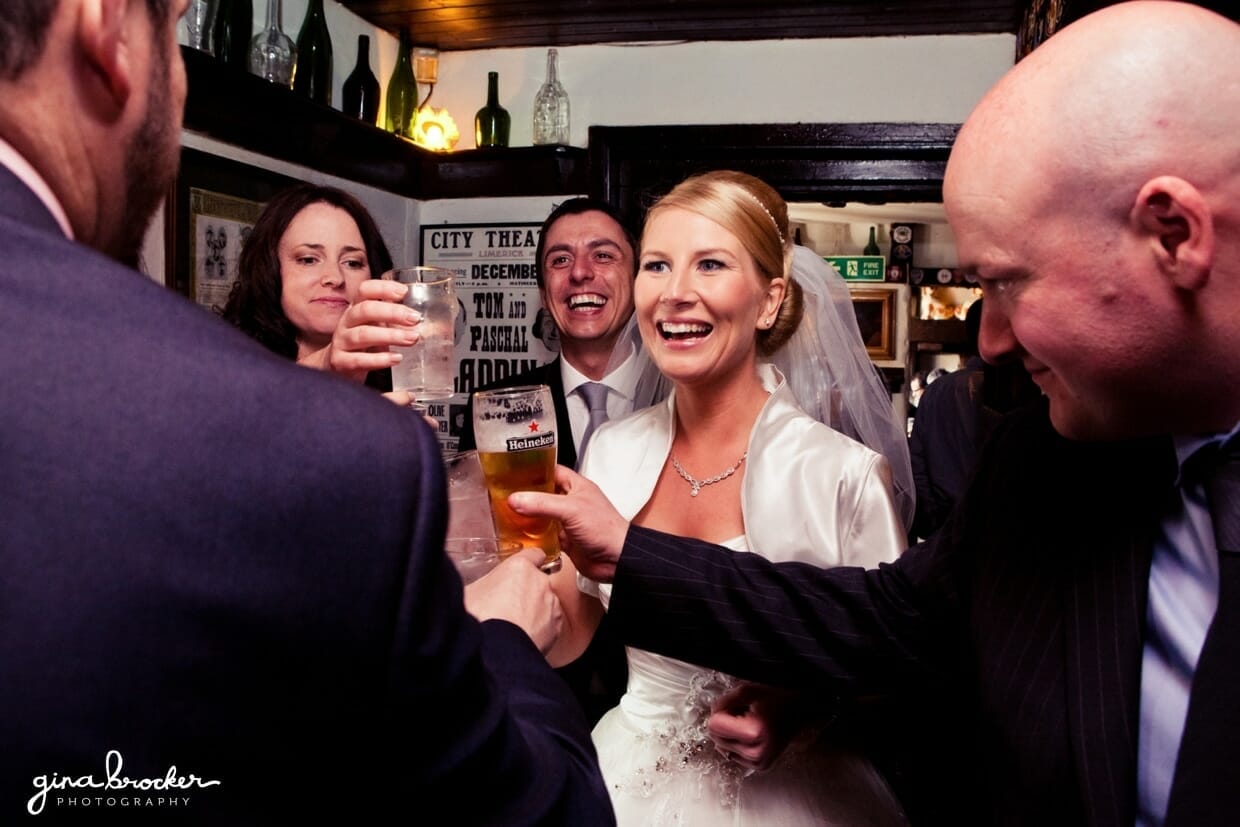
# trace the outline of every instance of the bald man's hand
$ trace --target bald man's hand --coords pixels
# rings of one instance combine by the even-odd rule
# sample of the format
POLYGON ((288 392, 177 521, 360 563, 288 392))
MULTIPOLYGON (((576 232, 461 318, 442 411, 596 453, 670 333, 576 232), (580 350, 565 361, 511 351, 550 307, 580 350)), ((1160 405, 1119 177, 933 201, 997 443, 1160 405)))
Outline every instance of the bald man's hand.
POLYGON ((588 578, 603 583, 612 583, 629 525, 595 484, 565 466, 556 466, 557 494, 534 492, 516 492, 508 497, 508 506, 523 516, 549 517, 559 520, 561 525, 560 535, 562 547, 570 556, 579 572, 588 578))

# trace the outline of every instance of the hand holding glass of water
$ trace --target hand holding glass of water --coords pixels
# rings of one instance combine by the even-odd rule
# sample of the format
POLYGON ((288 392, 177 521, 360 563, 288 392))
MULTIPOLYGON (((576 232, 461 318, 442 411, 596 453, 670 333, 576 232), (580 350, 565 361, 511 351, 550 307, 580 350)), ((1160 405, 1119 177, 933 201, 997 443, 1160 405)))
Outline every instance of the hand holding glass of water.
POLYGON ((407 286, 408 290, 401 303, 420 314, 421 320, 416 329, 420 339, 411 346, 390 345, 390 351, 401 354, 401 361, 391 368, 393 391, 408 391, 416 402, 449 398, 453 393, 452 361, 455 322, 458 306, 454 289, 455 272, 446 269, 420 266, 394 269, 383 274, 382 278, 397 281, 407 286))
POLYGON ((476 392, 473 397, 473 422, 478 453, 490 498, 496 533, 501 540, 515 540, 523 546, 541 549, 546 557, 542 569, 550 573, 560 569, 559 525, 555 520, 521 516, 508 507, 507 498, 512 492, 529 490, 553 493, 555 484, 557 425, 550 388, 544 384, 476 392))

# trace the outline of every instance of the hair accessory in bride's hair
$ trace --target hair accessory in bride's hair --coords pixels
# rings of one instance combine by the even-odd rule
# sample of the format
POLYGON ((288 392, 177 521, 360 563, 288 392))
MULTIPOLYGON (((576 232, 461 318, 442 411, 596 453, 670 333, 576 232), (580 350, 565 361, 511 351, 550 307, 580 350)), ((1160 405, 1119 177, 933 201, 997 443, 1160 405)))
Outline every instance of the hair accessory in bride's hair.
POLYGON ((777 233, 781 246, 786 242, 783 234, 775 217, 768 207, 753 193, 741 186, 741 191, 764 211, 770 219, 777 233))

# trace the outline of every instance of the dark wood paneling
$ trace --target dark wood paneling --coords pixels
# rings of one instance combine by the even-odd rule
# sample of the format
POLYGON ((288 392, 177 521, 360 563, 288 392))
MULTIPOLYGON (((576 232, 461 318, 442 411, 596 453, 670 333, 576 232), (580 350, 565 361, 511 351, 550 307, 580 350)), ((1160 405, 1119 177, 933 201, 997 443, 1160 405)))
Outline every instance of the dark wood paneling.
POLYGON ((579 194, 588 191, 587 154, 584 149, 564 146, 533 146, 501 149, 481 149, 434 155, 433 162, 423 165, 423 198, 457 198, 579 194))
POLYGON ((692 173, 721 168, 736 169, 761 177, 789 201, 816 201, 831 204, 849 202, 882 203, 890 201, 940 201, 943 173, 958 126, 952 124, 860 123, 856 124, 780 124, 705 126, 591 127, 589 140, 592 194, 617 206, 637 226, 650 202, 692 173))
POLYGON ((198 51, 182 47, 189 85, 184 127, 253 152, 411 198, 425 200, 462 197, 577 194, 588 190, 586 150, 577 147, 543 146, 440 153, 429 151, 249 74, 231 68, 198 51))
POLYGON ((258 77, 223 64, 200 51, 182 47, 188 82, 184 127, 267 156, 412 197, 421 193, 421 155, 433 155, 391 134, 347 116, 338 110, 322 106, 258 77))

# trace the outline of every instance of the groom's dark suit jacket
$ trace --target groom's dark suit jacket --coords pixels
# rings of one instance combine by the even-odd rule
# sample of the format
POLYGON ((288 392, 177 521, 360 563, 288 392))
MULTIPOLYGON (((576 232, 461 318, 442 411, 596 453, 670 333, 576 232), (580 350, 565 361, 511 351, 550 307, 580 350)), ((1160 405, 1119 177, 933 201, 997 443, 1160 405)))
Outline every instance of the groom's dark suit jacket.
POLYGON ((437 443, 425 424, 367 389, 278 359, 212 315, 128 268, 64 238, 49 212, 14 175, 0 167, 0 524, 0 824, 24 823, 40 784, 54 786, 35 822, 225 824, 421 824, 438 814, 456 824, 609 823, 611 814, 584 720, 571 714, 571 697, 524 634, 506 622, 475 623, 463 611, 460 582, 442 550, 447 493, 437 443), (109 753, 118 779, 189 778, 220 783, 159 792, 107 786, 109 753), (188 796, 187 803, 150 805, 156 797, 188 796))
MULTIPOLYGON (((960 770, 975 779, 956 823, 1131 827, 1134 821, 1140 672, 1152 541, 1172 488, 1176 464, 1169 440, 1116 443, 1073 443, 1055 434, 1042 404, 1010 421, 992 440, 965 499, 936 538, 876 570, 771 564, 755 554, 736 553, 632 527, 618 568, 609 614, 624 642, 770 684, 820 688, 843 696, 892 694, 951 684, 962 688, 967 715, 958 722, 958 736, 972 758, 960 770)), ((1233 823, 1234 813, 1220 813, 1220 823, 1233 823)))

